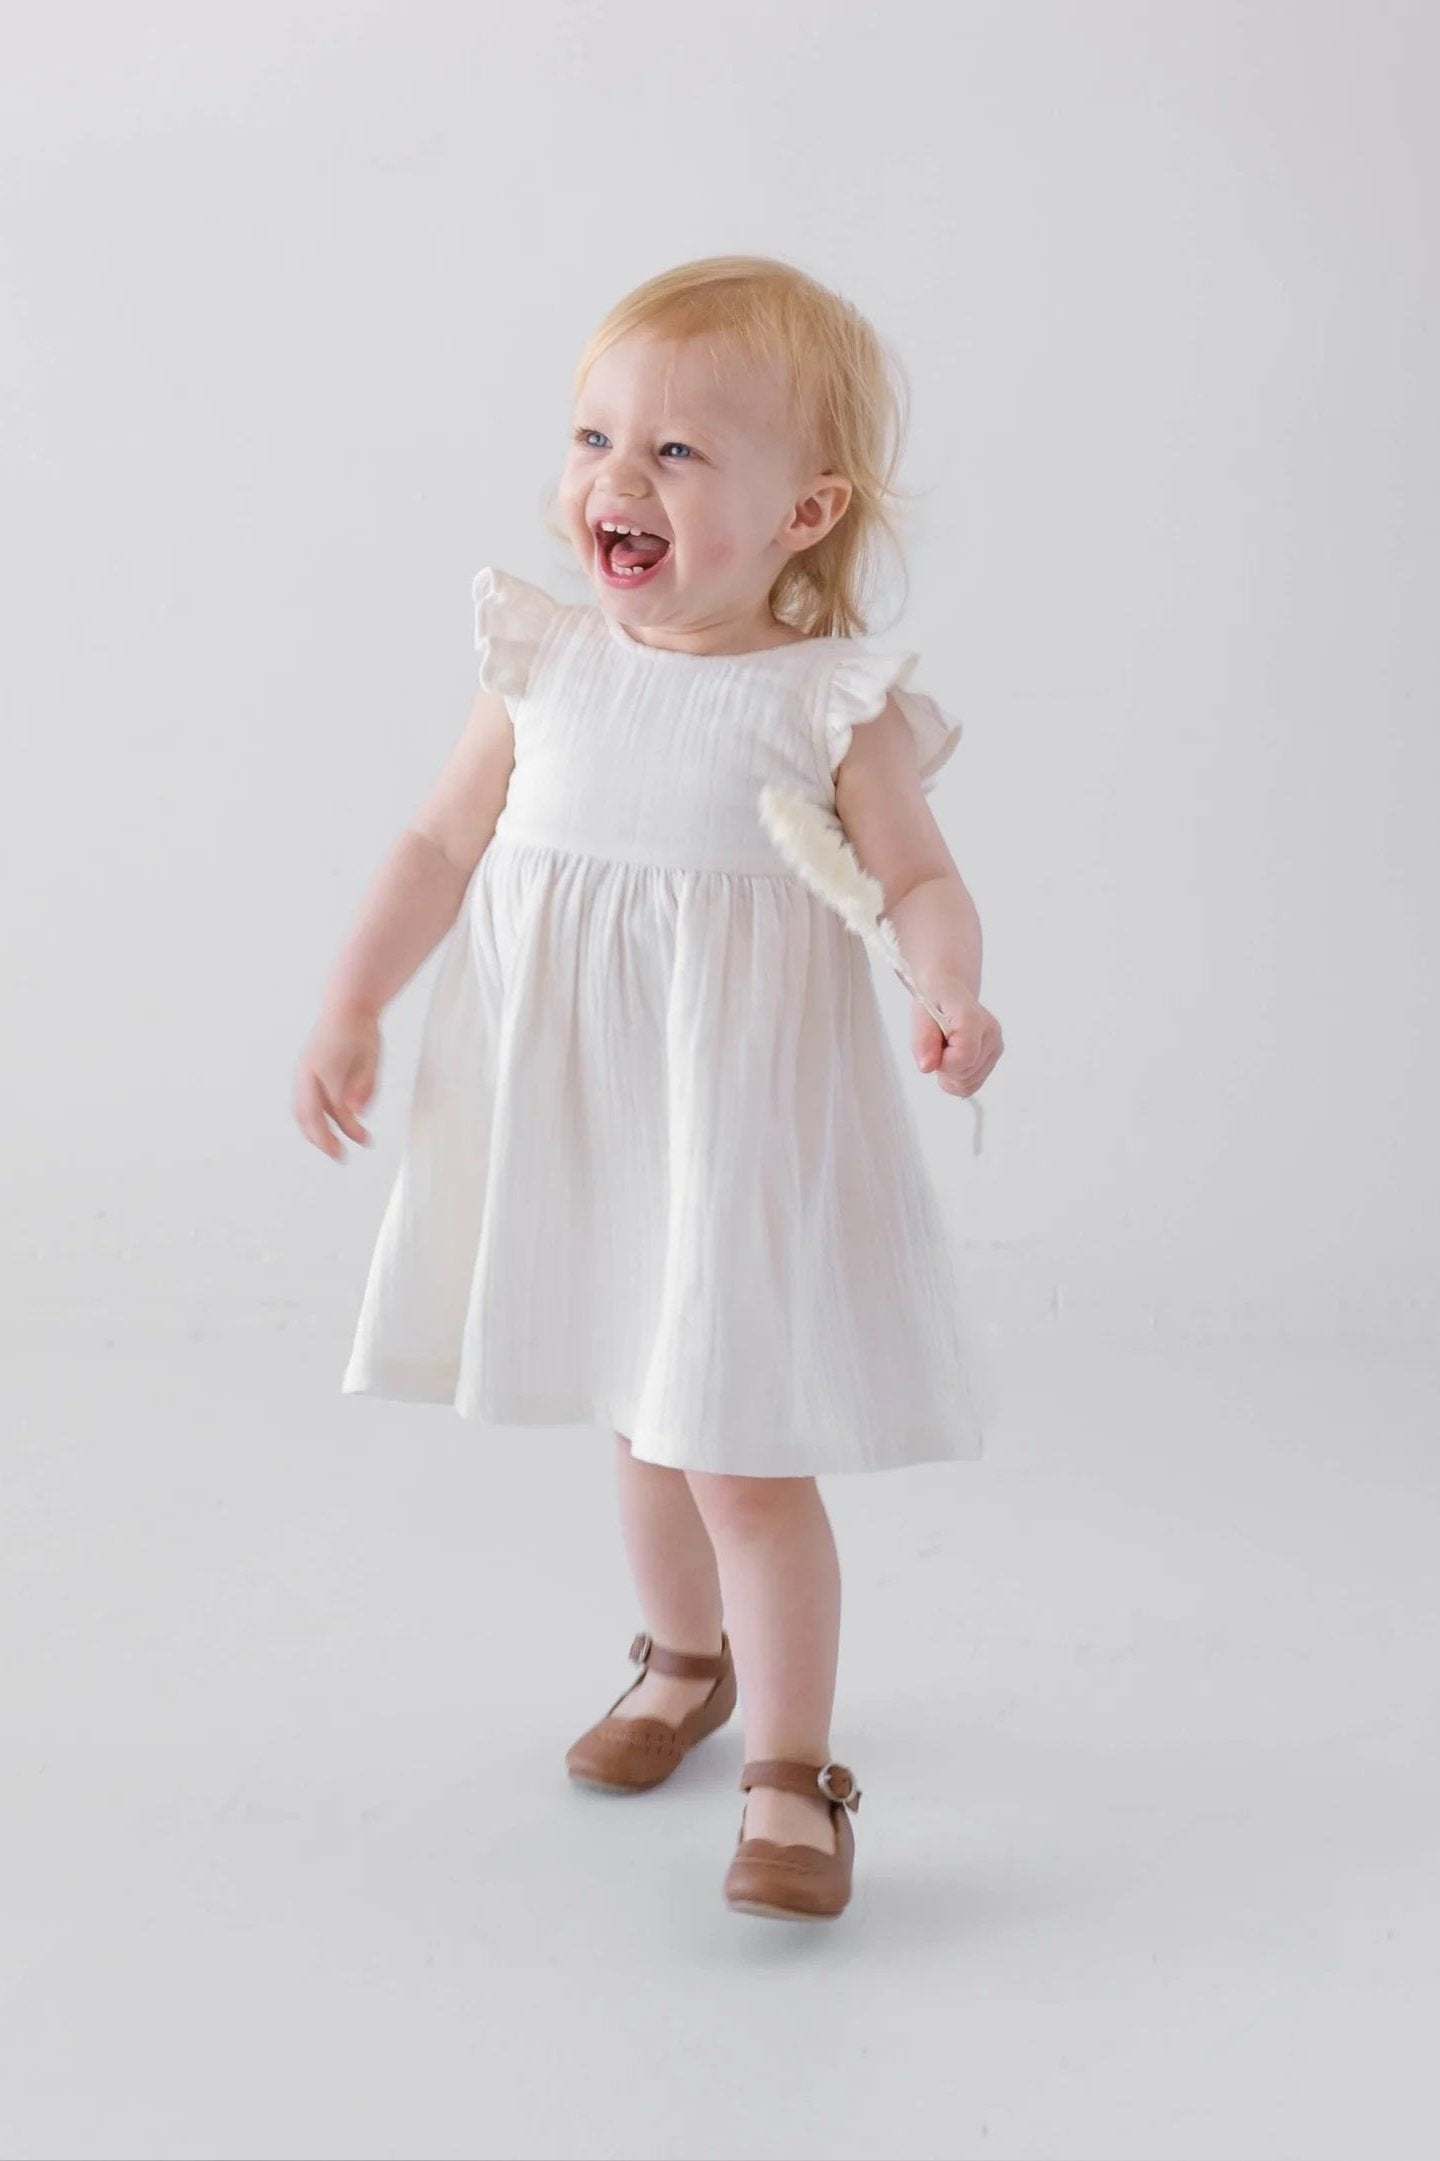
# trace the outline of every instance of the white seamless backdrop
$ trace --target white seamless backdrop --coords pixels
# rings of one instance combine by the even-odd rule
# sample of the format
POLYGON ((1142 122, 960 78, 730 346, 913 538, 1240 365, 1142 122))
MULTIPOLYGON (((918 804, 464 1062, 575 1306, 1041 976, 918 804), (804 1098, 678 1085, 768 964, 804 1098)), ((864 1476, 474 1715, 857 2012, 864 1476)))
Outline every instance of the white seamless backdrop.
POLYGON ((918 1107, 988 1323, 1197 1332, 1433 1333, 1436 1015, 1436 315, 1424 111, 1435 18, 1393 7, 765 7, 667 8, 664 72, 650 69, 654 17, 620 8, 200 11, 36 16, 4 84, 4 490, 7 502, 7 1305, 21 1325, 146 1309, 148 1323, 319 1326, 339 1341, 398 1136, 427 975, 393 1007, 374 1154, 337 1173, 289 1125, 288 1076, 334 947, 379 852, 416 803, 465 719, 473 681, 468 579, 492 559, 577 597, 579 577, 539 524, 579 342, 615 294, 665 263, 733 247, 787 254, 852 294, 901 356, 912 385, 910 591, 881 605, 967 733, 935 803, 983 915, 986 995, 1007 1031, 981 1160, 968 1156, 969 1112, 916 1079, 918 1107))
POLYGON ((0 1380, 1 2161, 464 2155, 475 2161, 1335 2161, 1437 2153, 1435 1596, 1437 572, 1436 8, 1394 0, 733 0, 57 5, 8 13, 0 78, 0 501, 3 505, 3 1376, 0 1380), (909 1067, 906 993, 881 987, 1000 1388, 985 1460, 827 1484, 846 1587, 833 1749, 861 1781, 855 1902, 823 1945, 723 1911, 718 1888, 739 1822, 740 1720, 646 1800, 590 1809, 563 1776, 563 1749, 620 1693, 635 1611, 604 1432, 474 1429, 442 1408, 343 1399, 339 1381, 401 1135, 434 957, 389 1014, 374 1147, 335 1167, 292 1124, 291 1077, 334 954, 378 860, 430 787, 473 702, 472 574, 487 562, 582 596, 540 513, 564 455, 572 365, 595 320, 631 284, 687 257, 753 249, 807 266, 864 307, 909 374, 910 578, 875 613, 965 733, 932 798, 985 924, 984 996, 1006 1031, 976 1158, 970 1109, 909 1067))

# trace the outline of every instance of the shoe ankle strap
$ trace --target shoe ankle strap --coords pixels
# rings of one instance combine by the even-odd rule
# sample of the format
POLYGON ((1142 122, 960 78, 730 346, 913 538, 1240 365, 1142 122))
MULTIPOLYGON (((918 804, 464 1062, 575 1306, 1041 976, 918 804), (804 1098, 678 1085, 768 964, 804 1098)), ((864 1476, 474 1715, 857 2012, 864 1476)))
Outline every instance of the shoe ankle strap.
POLYGON ((643 1669, 683 1678, 717 1678, 725 1672, 730 1662, 729 1636, 722 1629, 722 1646, 718 1654, 695 1654, 677 1651, 656 1645, 648 1632, 641 1631, 633 1638, 628 1655, 630 1659, 643 1669))
POLYGON ((739 1783, 741 1791, 756 1785, 768 1786, 813 1797, 817 1790, 829 1801, 842 1804, 852 1812, 858 1812, 861 1792, 849 1767, 832 1760, 819 1764, 799 1759, 759 1759, 745 1762, 739 1783))

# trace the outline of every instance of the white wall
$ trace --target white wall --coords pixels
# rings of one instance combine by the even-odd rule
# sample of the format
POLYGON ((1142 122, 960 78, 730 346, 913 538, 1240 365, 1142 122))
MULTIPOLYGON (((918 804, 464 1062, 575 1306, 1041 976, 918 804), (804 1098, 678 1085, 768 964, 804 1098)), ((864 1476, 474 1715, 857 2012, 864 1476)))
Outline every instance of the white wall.
MULTIPOLYGON (((784 254, 850 293, 905 360, 915 397, 906 480, 921 489, 902 638, 967 734, 934 799, 987 930, 984 994, 1007 1031, 978 1160, 967 1107, 913 1076, 919 1115, 990 1325, 1424 1334, 1435 1328, 1436 529, 1435 14, 1417 7, 1246 5, 562 5, 30 11, 0 80, 6 767, 4 1127, 8 1322, 18 1329, 316 1330, 338 1373, 402 1123, 429 967, 393 1009, 375 1149, 336 1171, 292 1127, 289 1077, 332 954, 375 862, 446 756, 473 694, 469 578, 487 560, 582 598, 538 512, 562 459, 569 375, 583 338, 616 295, 668 263, 724 249, 784 254)), ((897 984, 888 1004, 903 1049, 909 1008, 897 984)))

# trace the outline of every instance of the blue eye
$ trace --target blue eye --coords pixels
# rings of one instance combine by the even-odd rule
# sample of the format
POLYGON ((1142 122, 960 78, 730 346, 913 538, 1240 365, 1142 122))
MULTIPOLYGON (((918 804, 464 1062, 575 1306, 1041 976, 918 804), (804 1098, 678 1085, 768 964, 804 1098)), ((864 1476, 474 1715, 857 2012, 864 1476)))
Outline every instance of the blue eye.
MULTIPOLYGON (((574 439, 585 447, 593 447, 588 438, 599 437, 602 441, 607 439, 600 430, 581 426, 574 431, 574 439)), ((691 446, 673 440, 661 446, 662 452, 674 448, 684 452, 686 459, 692 459, 697 455, 691 446)), ((662 462, 684 462, 674 459, 664 459, 662 454, 662 462)))

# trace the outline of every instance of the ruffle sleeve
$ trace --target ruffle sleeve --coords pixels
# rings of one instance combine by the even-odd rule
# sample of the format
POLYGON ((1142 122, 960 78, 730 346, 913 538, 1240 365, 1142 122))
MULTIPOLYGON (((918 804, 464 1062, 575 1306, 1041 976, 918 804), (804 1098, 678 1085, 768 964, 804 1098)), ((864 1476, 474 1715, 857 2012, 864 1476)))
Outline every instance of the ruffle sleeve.
POLYGON ((537 651, 561 604, 537 586, 495 566, 486 566, 473 579, 475 642, 479 656, 479 686, 504 694, 519 695, 525 691, 537 651))
POLYGON ((823 714, 823 745, 828 771, 832 779, 850 746, 854 726, 878 717, 892 693, 911 730, 917 751, 922 790, 927 795, 961 739, 961 725, 941 709, 931 696, 907 687, 918 658, 914 653, 864 651, 845 656, 832 675, 823 714))

